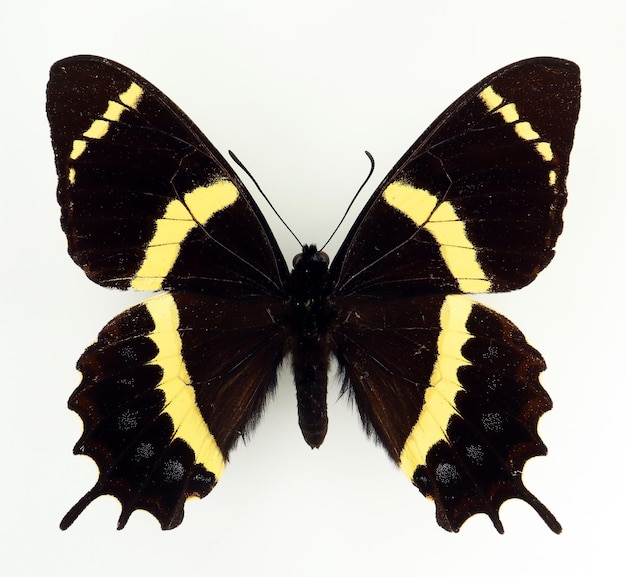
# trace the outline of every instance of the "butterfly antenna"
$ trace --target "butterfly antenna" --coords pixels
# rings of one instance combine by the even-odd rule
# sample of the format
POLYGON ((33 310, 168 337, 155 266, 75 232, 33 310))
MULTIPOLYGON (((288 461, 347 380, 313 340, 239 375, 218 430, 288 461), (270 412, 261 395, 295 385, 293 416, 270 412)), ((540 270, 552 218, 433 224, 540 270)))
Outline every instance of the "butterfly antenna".
POLYGON ((346 218, 347 215, 360 193, 371 177, 374 171, 375 167, 375 163, 374 159, 372 155, 369 151, 364 151, 370 161, 371 166, 369 172, 367 176, 355 194, 348 206, 343 216, 334 230, 326 242, 321 248, 320 251, 324 249, 329 243, 340 227, 346 218))
POLYGON ((251 180, 254 184, 259 192, 268 204, 272 210, 285 227, 291 234, 301 247, 303 247, 303 244, 274 207, 269 199, 266 195, 262 190, 258 183, 251 173, 245 166, 236 156, 233 152, 229 150, 229 155, 233 160, 246 174, 251 180))

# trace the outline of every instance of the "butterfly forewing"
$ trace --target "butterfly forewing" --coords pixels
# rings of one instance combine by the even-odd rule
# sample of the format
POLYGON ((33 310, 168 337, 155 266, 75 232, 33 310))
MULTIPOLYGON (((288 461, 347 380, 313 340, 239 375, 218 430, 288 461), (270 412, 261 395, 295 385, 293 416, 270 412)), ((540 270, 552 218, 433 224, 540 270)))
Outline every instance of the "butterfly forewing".
POLYGON ((377 294, 381 296, 452 293, 456 292, 479 293, 512 290, 528 284, 551 260, 555 242, 562 229, 562 213, 566 200, 565 181, 578 111, 580 88, 577 65, 548 57, 519 62, 494 73, 471 89, 448 108, 407 152, 381 184, 357 220, 331 267, 337 294, 377 294))
POLYGON ((106 286, 144 290, 189 290, 219 295, 248 294, 280 294, 288 273, 285 262, 261 213, 229 165, 181 110, 146 80, 123 66, 101 58, 84 56, 62 60, 52 67, 48 90, 47 108, 59 180, 58 198, 62 211, 62 227, 67 234, 70 254, 92 280, 106 286), (246 234, 233 234, 238 229, 246 234))

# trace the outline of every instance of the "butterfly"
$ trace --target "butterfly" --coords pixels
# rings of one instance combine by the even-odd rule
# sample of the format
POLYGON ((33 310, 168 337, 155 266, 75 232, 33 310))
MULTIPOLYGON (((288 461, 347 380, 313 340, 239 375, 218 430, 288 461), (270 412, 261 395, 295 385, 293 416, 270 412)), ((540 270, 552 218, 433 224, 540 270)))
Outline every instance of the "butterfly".
POLYGON ((108 493, 121 502, 120 529, 136 509, 148 510, 166 530, 180 525, 188 497, 205 497, 216 485, 237 442, 251 433, 276 385, 278 368, 288 360, 295 380, 299 425, 306 443, 319 448, 327 432, 327 378, 331 358, 337 359, 343 393, 355 404, 366 432, 377 441, 417 488, 436 505, 436 519, 444 529, 456 532, 470 516, 483 512, 502 533, 499 508, 506 499, 525 500, 555 533, 562 529, 555 517, 523 484, 521 472, 528 459, 547 453, 536 424, 553 403, 538 381, 545 361, 511 321, 465 294, 511 291, 529 284, 552 259, 566 201, 565 184, 580 100, 579 68, 572 62, 545 56, 508 65, 477 83, 444 111, 402 157, 372 194, 332 261, 314 245, 304 245, 289 268, 261 211, 232 167, 187 116, 168 97, 132 70, 99 56, 74 56, 53 64, 47 89, 47 109, 58 178, 57 195, 69 254, 91 280, 103 286, 158 293, 112 319, 76 363, 83 378, 68 403, 83 421, 84 431, 73 452, 90 456, 100 469, 96 484, 68 511, 60 526, 67 529, 94 499, 108 493))

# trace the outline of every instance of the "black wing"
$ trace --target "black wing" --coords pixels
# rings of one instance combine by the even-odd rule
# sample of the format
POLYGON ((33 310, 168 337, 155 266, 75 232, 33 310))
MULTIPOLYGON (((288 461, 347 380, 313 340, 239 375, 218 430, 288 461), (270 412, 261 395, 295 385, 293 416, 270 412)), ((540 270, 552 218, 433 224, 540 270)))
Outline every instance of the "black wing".
POLYGON ((60 527, 67 528, 91 501, 103 494, 114 495, 123 505, 118 527, 122 529, 134 509, 145 509, 152 513, 166 530, 177 526, 183 520, 183 507, 187 497, 205 497, 218 481, 232 447, 253 428, 276 381, 276 373, 284 354, 285 330, 282 321, 283 300, 257 296, 233 300, 184 293, 163 293, 125 311, 105 326, 95 343, 84 352, 77 364, 83 378, 68 405, 83 418, 84 430, 74 452, 92 457, 101 471, 97 484, 69 511, 60 527))
POLYGON ((439 524, 455 532, 468 517, 481 511, 488 514, 499 531, 503 530, 497 512, 503 500, 515 497, 528 501, 555 532, 561 529, 555 518, 523 485, 520 474, 527 459, 546 452, 535 430, 540 416, 552 406, 549 396, 539 384, 539 373, 546 367, 540 354, 527 344, 521 332, 507 319, 459 294, 512 290, 530 283, 552 258, 555 241, 562 229, 562 211, 566 202, 565 182, 580 98, 579 68, 571 62, 539 57, 507 66, 478 83, 443 113, 401 159, 374 194, 356 222, 330 268, 338 317, 333 339, 339 365, 345 376, 344 389, 354 398, 366 429, 375 435, 413 483, 436 503, 439 524))
POLYGON ((476 513, 488 513, 498 531, 504 530, 497 513, 502 502, 511 498, 523 499, 533 506, 552 530, 560 533, 560 526, 554 517, 523 485, 521 474, 525 462, 532 457, 545 454, 546 450, 536 431, 538 418, 552 406, 550 398, 540 384, 539 375, 546 367, 540 353, 530 346, 515 325, 499 314, 463 295, 450 295, 397 299, 392 306, 381 305, 380 299, 365 298, 347 301, 339 311, 339 328, 335 335, 338 362, 344 375, 344 389, 355 401, 366 430, 378 439, 405 474, 422 493, 436 502, 438 524, 450 531, 458 531, 463 522, 476 513))
POLYGON ((52 68, 47 93, 47 109, 59 181, 58 197, 70 255, 92 280, 105 286, 143 290, 182 290, 231 296, 235 294, 281 294, 289 271, 262 214, 226 161, 185 114, 161 92, 139 75, 117 63, 94 56, 76 56, 55 63, 52 68))
POLYGON ((51 69, 46 102, 59 181, 58 196, 69 253, 90 278, 102 285, 125 289, 172 291, 132 308, 112 320, 77 362, 83 380, 68 404, 83 419, 85 430, 74 451, 92 456, 101 471, 96 485, 66 515, 61 526, 67 528, 90 502, 101 494, 113 494, 122 503, 121 528, 135 508, 148 509, 166 529, 180 524, 186 498, 206 495, 216 482, 234 444, 256 423, 285 351, 285 328, 282 311, 288 269, 264 218, 234 172, 201 132, 173 102, 139 75, 114 62, 93 56, 78 56, 57 62, 51 69))
POLYGON ((573 62, 549 58, 535 58, 510 65, 484 79, 453 103, 410 148, 385 179, 363 210, 331 265, 331 274, 337 295, 362 294, 402 295, 494 292, 512 290, 527 285, 552 259, 555 242, 562 229, 562 212, 566 202, 565 183, 580 99, 579 70, 573 62))

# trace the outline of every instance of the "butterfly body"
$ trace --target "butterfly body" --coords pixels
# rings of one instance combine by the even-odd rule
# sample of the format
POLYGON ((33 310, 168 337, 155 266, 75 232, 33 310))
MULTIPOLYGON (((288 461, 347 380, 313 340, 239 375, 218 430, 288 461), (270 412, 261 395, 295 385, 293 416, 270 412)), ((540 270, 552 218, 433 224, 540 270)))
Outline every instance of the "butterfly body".
POLYGON ((291 329, 289 350, 292 356, 292 364, 297 396, 299 424, 306 442, 315 449, 321 445, 326 435, 328 425, 327 408, 327 378, 329 366, 329 356, 332 351, 330 336, 332 332, 332 326, 336 321, 334 308, 329 300, 331 289, 328 267, 329 260, 326 254, 317 250, 314 245, 304 245, 301 253, 294 257, 294 266, 289 279, 289 297, 287 303, 289 322, 291 329))
POLYGON ((288 359, 293 370, 301 432, 310 447, 320 447, 327 433, 327 377, 331 359, 335 357, 342 379, 342 393, 353 401, 365 428, 420 491, 435 502, 439 525, 454 532, 473 514, 486 513, 500 532, 499 506, 507 499, 520 498, 530 504, 553 531, 561 531, 555 516, 524 486, 520 474, 527 460, 547 452, 537 432, 538 420, 552 405, 538 378, 546 363, 513 323, 465 294, 514 290, 529 284, 552 259, 566 201, 565 183, 580 99, 579 68, 564 59, 536 58, 511 64, 480 81, 443 112, 405 154, 376 189, 332 260, 313 245, 305 245, 289 270, 265 218, 234 170, 186 115, 150 82, 120 64, 94 56, 75 56, 56 63, 51 69, 47 106, 59 182, 57 194, 70 255, 92 280, 104 286, 160 292, 112 319, 77 362, 83 379, 68 403, 83 419, 84 431, 74 451, 94 458, 101 472, 96 484, 67 514, 60 525, 66 529, 92 500, 103 494, 113 494, 123 506, 118 526, 123 527, 134 509, 147 509, 168 529, 181 523, 186 498, 207 495, 215 486, 235 445, 253 430, 276 384, 278 367, 288 359))

